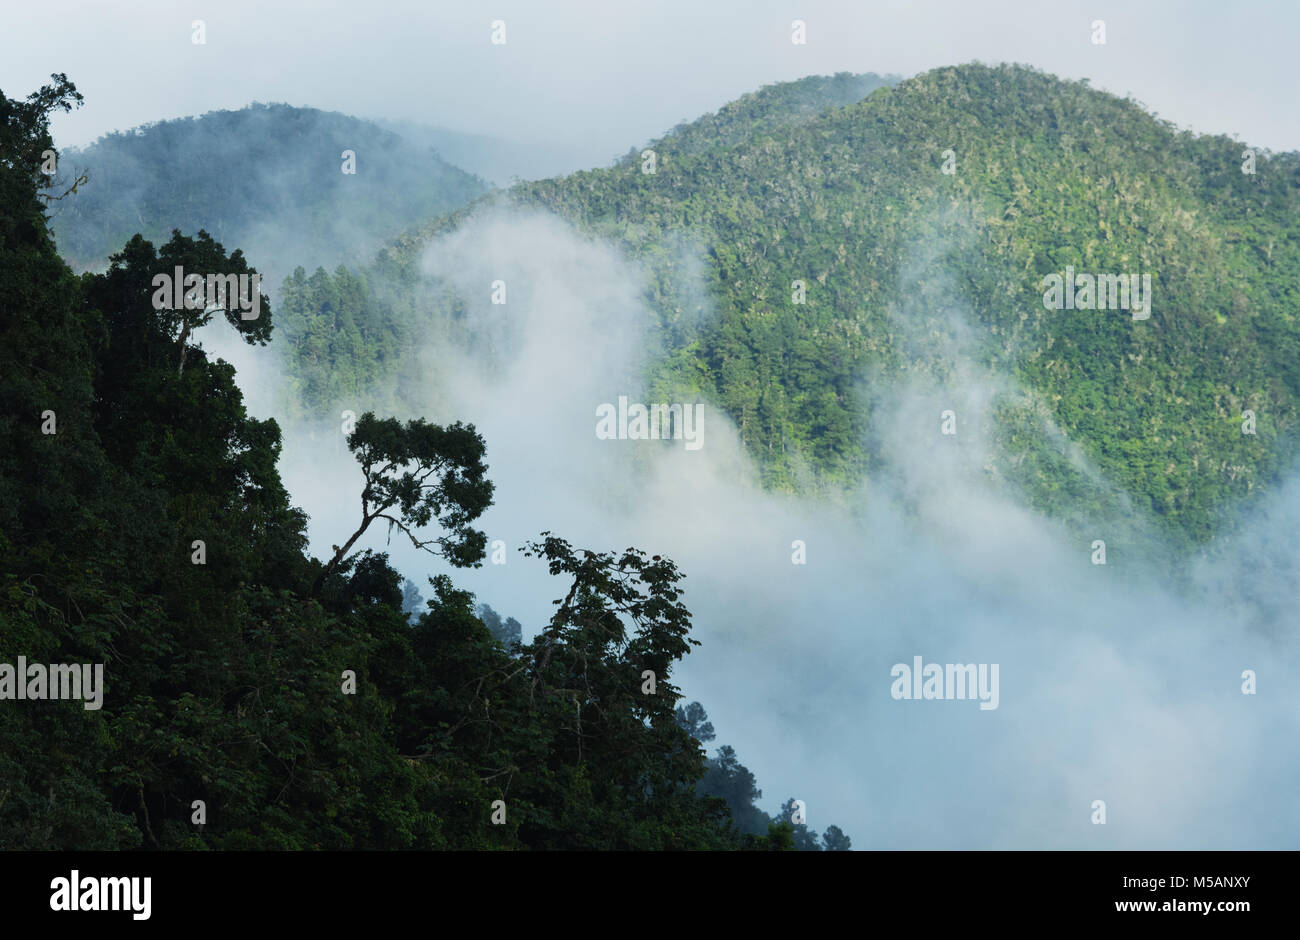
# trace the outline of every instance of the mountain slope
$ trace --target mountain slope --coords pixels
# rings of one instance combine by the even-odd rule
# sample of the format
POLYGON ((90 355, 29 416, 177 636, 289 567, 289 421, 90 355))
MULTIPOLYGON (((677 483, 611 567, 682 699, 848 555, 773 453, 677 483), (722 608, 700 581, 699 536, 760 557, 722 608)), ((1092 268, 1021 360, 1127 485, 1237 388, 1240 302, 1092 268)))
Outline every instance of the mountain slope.
MULTIPOLYGON (((1220 507, 1264 483, 1287 457, 1300 403, 1296 309, 1300 296, 1300 156, 1259 154, 1255 175, 1242 173, 1243 144, 1179 132, 1136 104, 1024 68, 971 66, 933 71, 787 130, 781 142, 762 134, 735 147, 662 159, 654 176, 625 168, 524 185, 513 191, 519 203, 546 207, 651 259, 683 228, 708 244, 709 287, 718 318, 700 327, 663 302, 659 311, 681 354, 677 378, 709 375, 706 388, 732 415, 775 486, 794 483, 787 447, 833 473, 854 473, 871 461, 871 407, 857 381, 870 368, 898 380, 919 368, 942 373, 955 311, 973 331, 969 357, 993 365, 1033 395, 989 429, 1009 443, 1039 409, 1120 489, 1194 542, 1210 538, 1220 507), (1123 311, 1045 310, 1043 278, 1069 266, 1082 273, 1152 273, 1155 297, 1151 319, 1136 322, 1123 311), (807 283, 807 303, 792 304, 791 282, 807 283), (1257 414, 1257 434, 1242 434, 1242 411, 1257 414), (942 172, 946 149, 955 152, 955 174, 942 172)), ((1043 508, 1063 510, 1080 496, 1059 494, 1065 468, 1033 442, 1021 440, 1003 471, 1021 477, 1043 508)))
MULTIPOLYGON (((936 70, 811 116, 803 90, 776 86, 657 141, 657 171, 645 174, 641 160, 514 187, 501 202, 555 212, 583 230, 619 243, 651 272, 646 298, 659 315, 665 354, 651 382, 667 402, 692 394, 724 408, 775 489, 804 487, 809 468, 826 483, 849 483, 868 469, 890 471, 883 436, 896 420, 897 391, 919 381, 938 396, 914 433, 938 436, 940 413, 985 384, 996 390, 986 414, 962 405, 965 433, 991 442, 986 472, 1022 488, 1035 507, 1086 527, 1101 516, 1133 515, 1189 546, 1211 540, 1235 502, 1268 487, 1291 459, 1300 402, 1300 340, 1295 319, 1300 289, 1300 155, 1259 152, 1254 173, 1242 173, 1244 145, 1224 137, 1191 135, 1148 114, 1139 104, 1022 67, 970 65, 936 70), (1044 277, 1067 272, 1150 275, 1155 300, 1150 318, 1136 321, 1129 310, 1057 310, 1044 307, 1044 277), (702 254, 704 305, 683 275, 682 245, 702 254), (720 125, 720 145, 706 145, 720 125)), ((455 213, 405 234, 382 264, 410 284, 416 257, 433 237, 458 223, 455 213)))

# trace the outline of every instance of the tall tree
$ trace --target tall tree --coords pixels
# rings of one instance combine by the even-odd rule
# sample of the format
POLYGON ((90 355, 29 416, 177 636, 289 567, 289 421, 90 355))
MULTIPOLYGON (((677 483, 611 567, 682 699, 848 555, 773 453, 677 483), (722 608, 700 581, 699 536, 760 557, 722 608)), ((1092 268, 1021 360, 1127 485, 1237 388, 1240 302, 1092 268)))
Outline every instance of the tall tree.
POLYGON ((485 553, 486 535, 470 526, 492 502, 493 484, 486 478, 485 445, 473 426, 456 423, 444 428, 419 419, 402 423, 392 418, 380 420, 366 411, 346 441, 361 466, 364 477, 359 526, 343 544, 337 547, 311 588, 316 595, 372 523, 381 519, 406 534, 416 548, 441 556, 457 567, 478 566, 485 553), (415 531, 435 518, 447 534, 427 539, 418 538, 415 531))
POLYGON ((837 825, 830 825, 823 835, 823 839, 826 851, 849 851, 851 848, 851 840, 837 825))
POLYGON ((703 706, 697 700, 684 707, 680 706, 676 709, 676 719, 679 725, 693 738, 703 744, 712 741, 716 736, 712 725, 703 706))
POLYGON ((771 820, 755 803, 763 796, 753 773, 740 762, 733 747, 725 745, 717 750, 715 758, 709 760, 706 772, 700 782, 699 789, 701 793, 723 799, 729 809, 733 823, 740 833, 761 836, 768 833, 771 820))

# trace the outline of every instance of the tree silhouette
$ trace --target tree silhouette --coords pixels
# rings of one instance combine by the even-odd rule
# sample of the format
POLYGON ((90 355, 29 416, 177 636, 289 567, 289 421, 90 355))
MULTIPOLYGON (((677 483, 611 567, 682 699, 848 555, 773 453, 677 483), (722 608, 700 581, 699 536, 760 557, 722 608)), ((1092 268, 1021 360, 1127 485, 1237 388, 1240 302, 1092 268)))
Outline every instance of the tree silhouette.
POLYGON ((716 736, 712 725, 703 706, 697 700, 684 707, 680 706, 676 709, 676 719, 679 725, 696 740, 703 744, 712 741, 716 736))
POLYGON ((418 419, 403 424, 392 418, 380 420, 366 411, 346 440, 361 466, 366 481, 361 494, 362 515, 357 529, 335 552, 316 579, 311 592, 318 597, 323 583, 337 570, 356 542, 376 520, 383 520, 405 533, 416 548, 442 557, 456 567, 478 567, 485 553, 486 534, 469 526, 492 503, 493 485, 486 477, 485 444, 472 426, 458 422, 444 428, 418 419), (426 539, 418 538, 415 531, 435 519, 448 534, 426 539))

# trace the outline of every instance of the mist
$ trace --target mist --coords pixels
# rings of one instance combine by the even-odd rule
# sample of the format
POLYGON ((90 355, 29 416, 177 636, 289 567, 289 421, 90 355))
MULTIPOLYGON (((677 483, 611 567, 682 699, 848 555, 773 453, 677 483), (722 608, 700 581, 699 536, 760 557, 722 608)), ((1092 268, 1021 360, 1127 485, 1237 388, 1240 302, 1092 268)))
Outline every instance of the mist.
MULTIPOLYGON (((431 283, 451 284, 468 305, 466 336, 451 337, 432 308, 418 351, 425 382, 400 416, 473 423, 485 439, 495 501, 478 526, 506 547, 507 562, 458 571, 373 527, 356 547, 390 552, 393 564, 429 594, 426 578, 440 572, 523 625, 525 641, 544 627, 560 585, 517 549, 547 529, 580 547, 610 552, 632 546, 673 559, 686 576, 683 597, 701 642, 672 676, 688 701, 701 701, 725 744, 755 773, 769 814, 790 796, 805 801, 810 830, 839 824, 859 849, 1294 849, 1300 813, 1289 797, 1300 768, 1294 749, 1276 746, 1297 732, 1296 654, 1280 619, 1296 608, 1295 532, 1300 530, 1300 480, 1293 479, 1253 507, 1231 542, 1172 571, 1149 528, 1134 536, 1121 517, 1094 520, 1095 538, 1123 545, 1096 565, 1094 540, 1029 508, 1014 487, 989 472, 991 409, 1007 396, 1026 395, 1011 379, 975 366, 960 302, 934 307, 919 328, 945 331, 936 365, 901 382, 864 374, 872 440, 888 460, 847 492, 806 498, 765 491, 732 423, 711 401, 703 401, 702 447, 689 451, 682 440, 599 440, 596 409, 620 398, 649 405, 646 372, 658 354, 654 316, 641 297, 647 275, 614 246, 585 236, 552 215, 486 206, 426 249, 421 268, 431 283), (998 706, 983 710, 976 700, 895 700, 890 668, 918 656, 928 663, 999 664, 998 706), (1244 670, 1257 672, 1258 694, 1242 694, 1244 670), (940 433, 945 408, 957 415, 956 434, 940 433), (492 303, 494 281, 505 281, 506 303, 492 303), (1097 800, 1105 802, 1106 825, 1093 824, 1097 800)), ((285 425, 281 473, 295 503, 310 513, 311 553, 324 558, 358 526, 361 472, 345 448, 341 423, 336 435, 285 425)), ((271 417, 279 375, 274 349, 252 349, 215 330, 201 344, 235 364, 251 414, 271 417)), ((1058 429, 1042 430, 1081 472, 1106 483, 1058 429)), ((700 267, 683 244, 684 270, 700 267)))

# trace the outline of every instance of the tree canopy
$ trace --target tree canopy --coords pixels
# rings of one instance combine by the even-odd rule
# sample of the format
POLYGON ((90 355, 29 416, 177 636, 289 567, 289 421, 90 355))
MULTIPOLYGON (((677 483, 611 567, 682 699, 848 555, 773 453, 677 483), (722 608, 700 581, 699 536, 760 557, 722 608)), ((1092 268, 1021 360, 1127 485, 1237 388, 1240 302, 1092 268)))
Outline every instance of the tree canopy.
MULTIPOLYGON (((347 442, 358 463, 359 529, 328 561, 308 554, 304 513, 293 507, 278 474, 280 427, 248 416, 232 367, 190 342, 201 321, 151 303, 151 277, 173 266, 238 274, 254 270, 206 234, 174 234, 160 250, 136 233, 103 272, 75 276, 56 252, 39 195, 50 111, 80 101, 73 84, 60 75, 24 104, 0 95, 0 346, 0 662, 102 663, 103 707, 87 710, 80 701, 9 702, 0 711, 0 849, 721 849, 790 847, 786 832, 749 839, 730 824, 726 800, 698 790, 709 768, 696 738, 678 723, 673 669, 695 642, 674 563, 632 548, 616 552, 583 550, 548 532, 523 550, 559 582, 554 615, 532 640, 520 644, 522 626, 479 606, 442 571, 429 578, 429 601, 378 552, 350 550, 371 522, 390 524, 451 569, 483 558, 484 536, 471 526, 492 499, 483 439, 468 425, 361 416, 347 442)), ((229 320, 251 344, 273 342, 273 319, 267 302, 258 321, 229 320)))

